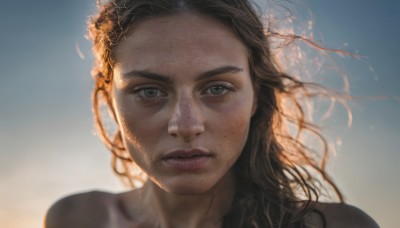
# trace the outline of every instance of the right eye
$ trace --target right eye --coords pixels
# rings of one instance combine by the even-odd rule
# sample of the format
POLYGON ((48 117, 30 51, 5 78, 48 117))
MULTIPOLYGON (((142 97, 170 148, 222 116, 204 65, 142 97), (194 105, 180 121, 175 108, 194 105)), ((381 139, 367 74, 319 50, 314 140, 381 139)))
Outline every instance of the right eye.
POLYGON ((164 97, 168 96, 167 95, 166 93, 159 89, 154 87, 147 87, 143 88, 135 89, 133 93, 141 99, 145 99, 149 100, 154 101, 159 98, 164 97))

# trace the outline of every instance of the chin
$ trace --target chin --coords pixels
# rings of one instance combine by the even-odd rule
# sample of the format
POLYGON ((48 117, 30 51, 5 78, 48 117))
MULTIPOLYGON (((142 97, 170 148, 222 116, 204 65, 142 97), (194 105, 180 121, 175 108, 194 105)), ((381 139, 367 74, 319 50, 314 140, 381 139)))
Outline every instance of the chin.
POLYGON ((228 171, 225 175, 218 175, 218 171, 210 175, 185 174, 174 176, 165 177, 161 179, 157 180, 151 180, 156 185, 162 190, 166 192, 171 193, 182 195, 197 195, 206 194, 214 191, 217 186, 224 188, 225 187, 233 187, 233 177, 232 173, 228 171))
POLYGON ((178 176, 167 178, 154 183, 161 189, 166 192, 171 193, 182 195, 194 195, 205 194, 213 190, 216 185, 217 185, 218 181, 210 177, 195 177, 192 175, 187 175, 183 176, 178 176))

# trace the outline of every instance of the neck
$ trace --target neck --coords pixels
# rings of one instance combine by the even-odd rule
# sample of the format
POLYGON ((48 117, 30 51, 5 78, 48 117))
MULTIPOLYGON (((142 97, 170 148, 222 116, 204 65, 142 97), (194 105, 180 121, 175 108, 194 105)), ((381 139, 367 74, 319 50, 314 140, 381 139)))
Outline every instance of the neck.
POLYGON ((150 181, 146 183, 142 190, 142 201, 144 208, 147 208, 148 218, 152 217, 153 221, 157 221, 158 225, 163 228, 168 228, 172 227, 176 228, 183 227, 187 228, 204 227, 222 227, 223 218, 228 212, 231 206, 234 197, 235 191, 234 179, 232 174, 228 174, 213 188, 206 192, 205 193, 192 195, 187 194, 185 195, 167 192, 157 186, 157 185, 150 181))

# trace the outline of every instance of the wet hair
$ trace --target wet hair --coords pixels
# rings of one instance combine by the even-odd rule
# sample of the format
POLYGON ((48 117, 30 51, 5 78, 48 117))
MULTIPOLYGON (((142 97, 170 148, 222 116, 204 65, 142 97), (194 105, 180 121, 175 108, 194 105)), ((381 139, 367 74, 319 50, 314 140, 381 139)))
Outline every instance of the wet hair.
POLYGON ((116 50, 120 42, 128 35, 132 26, 146 19, 151 18, 189 12, 210 17, 226 25, 241 41, 247 48, 251 79, 255 87, 258 105, 256 111, 251 120, 248 138, 240 157, 234 166, 237 183, 236 194, 231 209, 224 219, 224 227, 285 227, 295 224, 305 225, 304 219, 315 207, 323 190, 328 188, 335 192, 339 201, 343 201, 341 193, 326 171, 326 162, 329 150, 328 143, 316 125, 307 120, 304 100, 310 101, 318 95, 330 96, 327 89, 314 83, 305 82, 284 72, 281 68, 276 57, 272 51, 273 39, 284 39, 289 42, 299 39, 315 46, 316 44, 309 40, 293 34, 284 35, 274 30, 273 26, 262 21, 262 16, 256 9, 255 4, 247 0, 112 0, 99 4, 99 12, 90 19, 88 26, 89 36, 92 41, 95 58, 92 74, 94 79, 93 100, 93 110, 96 126, 100 137, 112 154, 112 167, 116 174, 126 179, 133 187, 140 175, 131 172, 135 164, 124 147, 120 131, 118 127, 113 134, 109 134, 105 127, 101 110, 104 103, 115 120, 115 113, 112 107, 110 94, 116 50), (318 151, 308 146, 303 139, 306 136, 316 138, 323 147, 318 151))

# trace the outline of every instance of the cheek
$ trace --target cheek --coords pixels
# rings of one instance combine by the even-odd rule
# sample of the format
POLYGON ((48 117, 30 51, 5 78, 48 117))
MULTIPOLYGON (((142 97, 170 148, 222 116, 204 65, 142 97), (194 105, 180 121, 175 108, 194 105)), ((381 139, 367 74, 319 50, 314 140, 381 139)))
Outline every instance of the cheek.
POLYGON ((224 140, 229 140, 227 141, 235 142, 238 144, 243 144, 247 140, 247 136, 249 127, 249 119, 244 115, 237 115, 235 116, 230 117, 232 118, 226 117, 226 118, 229 122, 229 124, 227 124, 226 134, 224 136, 224 140))
POLYGON ((144 137, 138 134, 140 132, 142 135, 144 132, 140 130, 142 126, 138 125, 139 122, 134 119, 130 118, 131 115, 125 113, 119 116, 119 125, 121 132, 124 144, 129 153, 135 162, 136 162, 140 167, 142 162, 141 162, 143 155, 140 153, 143 149, 141 143, 141 138, 144 137))
POLYGON ((132 159, 140 168, 142 170, 150 176, 152 172, 151 165, 155 155, 154 152, 158 144, 159 138, 158 134, 155 132, 161 132, 155 120, 150 122, 146 116, 142 116, 138 113, 134 111, 132 112, 126 112, 120 116, 119 124, 121 131, 124 144, 132 159))
POLYGON ((129 105, 129 104, 125 102, 121 99, 118 104, 117 108, 118 124, 125 142, 126 141, 128 141, 137 144, 138 139, 137 138, 137 132, 139 132, 140 126, 138 123, 137 118, 141 118, 136 114, 131 110, 133 110, 129 105))
POLYGON ((231 106, 227 107, 220 116, 218 123, 213 124, 217 127, 218 134, 223 136, 222 141, 226 142, 226 146, 233 150, 241 152, 247 139, 251 116, 251 105, 244 100, 240 100, 242 101, 237 102, 231 106))
POLYGON ((162 124, 159 118, 152 118, 147 115, 140 115, 140 113, 134 112, 125 113, 121 116, 119 125, 122 132, 122 135, 126 144, 132 144, 129 146, 136 148, 135 153, 142 153, 151 154, 158 141, 160 137, 162 124))
POLYGON ((161 125, 154 117, 154 112, 150 111, 145 111, 141 108, 136 105, 135 104, 134 98, 121 93, 115 93, 114 106, 116 108, 118 124, 125 140, 139 145, 139 142, 143 142, 143 140, 147 138, 156 132, 154 128, 161 125))
POLYGON ((222 156, 223 156, 225 161, 222 165, 228 170, 233 166, 241 154, 247 140, 248 133, 249 127, 249 123, 248 118, 244 115, 240 115, 236 114, 232 114, 225 117, 225 123, 223 129, 221 126, 221 131, 219 132, 223 137, 219 139, 217 143, 219 143, 218 147, 219 151, 223 152, 222 156))
POLYGON ((144 113, 133 104, 129 97, 118 94, 115 94, 114 98, 114 105, 116 112, 118 125, 120 129, 122 136, 124 144, 134 161, 141 167, 145 160, 151 159, 151 153, 147 153, 153 149, 145 145, 155 145, 150 143, 145 143, 145 140, 154 138, 154 132, 158 132, 153 128, 159 124, 154 121, 149 121, 147 113, 144 113))

